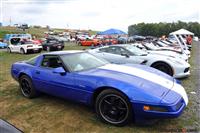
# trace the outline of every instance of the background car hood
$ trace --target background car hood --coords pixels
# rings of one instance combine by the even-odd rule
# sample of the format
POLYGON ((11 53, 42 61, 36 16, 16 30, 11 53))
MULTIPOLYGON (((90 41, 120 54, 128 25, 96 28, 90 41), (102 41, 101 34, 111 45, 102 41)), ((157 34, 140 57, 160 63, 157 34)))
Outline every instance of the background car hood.
POLYGON ((184 60, 188 60, 188 59, 187 55, 181 54, 171 51, 147 51, 151 54, 153 54, 167 56, 173 56, 175 58, 180 58, 184 60))

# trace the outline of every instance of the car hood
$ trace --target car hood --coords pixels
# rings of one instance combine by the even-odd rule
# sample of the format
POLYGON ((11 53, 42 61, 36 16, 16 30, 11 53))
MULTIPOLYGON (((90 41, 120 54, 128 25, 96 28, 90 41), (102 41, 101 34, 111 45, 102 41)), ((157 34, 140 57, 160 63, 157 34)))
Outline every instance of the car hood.
POLYGON ((181 54, 171 51, 166 51, 162 50, 164 51, 147 51, 151 54, 154 54, 159 55, 168 56, 176 58, 180 58, 184 60, 188 60, 188 59, 187 55, 183 54, 181 54))
MULTIPOLYGON (((145 94, 153 96, 158 98, 158 100, 161 100, 173 86, 174 82, 174 78, 171 77, 155 69, 148 67, 151 70, 148 70, 146 66, 141 65, 140 64, 141 68, 137 67, 140 65, 136 65, 136 67, 132 67, 135 65, 131 65, 129 66, 125 65, 107 64, 107 65, 94 69, 88 71, 82 72, 80 73, 89 76, 94 76, 100 78, 97 83, 100 82, 106 82, 102 84, 107 84, 108 81, 110 86, 114 85, 118 87, 126 88, 125 86, 127 85, 132 89, 128 90, 124 90, 128 93, 136 92, 136 91, 141 93, 139 94, 145 94), (124 84, 122 86, 121 82, 122 83, 124 84)), ((161 101, 156 101, 159 102, 161 101)))

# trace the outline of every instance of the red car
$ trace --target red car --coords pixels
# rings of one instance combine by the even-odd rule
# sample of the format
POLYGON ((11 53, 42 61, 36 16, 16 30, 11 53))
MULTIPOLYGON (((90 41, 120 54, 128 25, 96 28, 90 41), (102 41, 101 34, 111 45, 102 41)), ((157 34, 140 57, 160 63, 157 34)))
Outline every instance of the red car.
POLYGON ((82 46, 96 46, 101 44, 101 41, 97 39, 88 39, 84 40, 79 41, 79 43, 78 44, 82 46))
POLYGON ((102 44, 110 44, 110 45, 114 44, 118 44, 118 43, 117 39, 109 38, 104 38, 106 39, 102 40, 102 44))

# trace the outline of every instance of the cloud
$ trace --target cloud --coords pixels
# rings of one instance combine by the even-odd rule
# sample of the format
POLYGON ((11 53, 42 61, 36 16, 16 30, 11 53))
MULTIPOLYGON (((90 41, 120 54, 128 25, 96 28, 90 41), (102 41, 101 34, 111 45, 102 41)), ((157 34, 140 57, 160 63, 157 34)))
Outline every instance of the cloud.
POLYGON ((17 0, 19 1, 11 0, 3 0, 3 23, 9 24, 9 19, 12 18, 13 23, 23 23, 25 22, 32 25, 49 25, 53 27, 58 27, 84 29, 105 30, 109 28, 118 28, 127 31, 127 27, 132 24, 136 23, 145 22, 172 22, 180 20, 189 22, 190 21, 196 21, 200 22, 199 13, 200 15, 200 7, 199 9, 200 1, 198 0, 160 0, 156 0, 152 1, 146 0, 47 0, 17 0))

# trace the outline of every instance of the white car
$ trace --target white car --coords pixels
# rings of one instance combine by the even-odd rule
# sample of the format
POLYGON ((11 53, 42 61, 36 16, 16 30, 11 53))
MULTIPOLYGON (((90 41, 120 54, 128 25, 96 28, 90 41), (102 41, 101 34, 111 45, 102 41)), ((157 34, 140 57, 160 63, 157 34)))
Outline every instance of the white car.
POLYGON ((142 64, 141 62, 140 64, 147 65, 151 67, 155 68, 168 74, 176 78, 181 78, 186 77, 190 75, 190 63, 189 65, 186 61, 176 57, 164 56, 165 55, 152 54, 144 51, 136 47, 129 44, 126 44, 122 45, 114 45, 101 47, 89 50, 87 51, 90 53, 100 58, 102 58, 112 63, 119 64, 124 64, 129 63, 138 64, 138 59, 143 60, 142 64))
POLYGON ((9 53, 15 52, 17 53, 26 54, 30 52, 38 52, 38 53, 42 51, 42 45, 40 44, 35 44, 30 40, 28 40, 24 41, 23 38, 17 37, 13 37, 15 38, 10 38, 7 50, 8 50, 9 53))
POLYGON ((148 52, 152 54, 165 55, 165 56, 176 57, 184 60, 188 62, 189 56, 182 52, 178 50, 176 50, 172 48, 172 49, 169 47, 160 47, 156 46, 152 43, 142 43, 144 44, 139 43, 136 43, 132 44, 132 45, 140 48, 147 51, 148 52))

